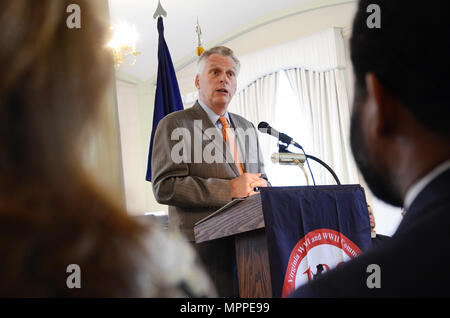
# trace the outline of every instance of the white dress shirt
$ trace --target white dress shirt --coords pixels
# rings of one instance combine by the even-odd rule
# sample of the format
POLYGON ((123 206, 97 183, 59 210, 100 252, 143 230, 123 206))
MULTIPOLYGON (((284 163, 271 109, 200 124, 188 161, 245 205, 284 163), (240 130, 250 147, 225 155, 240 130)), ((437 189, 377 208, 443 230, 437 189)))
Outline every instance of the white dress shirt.
POLYGON ((405 196, 403 207, 406 212, 408 209, 423 189, 432 181, 437 177, 448 169, 450 169, 450 160, 447 160, 433 169, 427 174, 422 178, 413 184, 408 190, 405 196))
MULTIPOLYGON (((209 107, 202 101, 199 99, 198 98, 198 102, 200 105, 204 110, 207 113, 208 117, 215 126, 221 131, 222 131, 222 125, 219 119, 221 116, 217 114, 209 107)), ((230 127, 232 126, 230 120, 228 111, 226 111, 224 115, 226 118, 230 127)))

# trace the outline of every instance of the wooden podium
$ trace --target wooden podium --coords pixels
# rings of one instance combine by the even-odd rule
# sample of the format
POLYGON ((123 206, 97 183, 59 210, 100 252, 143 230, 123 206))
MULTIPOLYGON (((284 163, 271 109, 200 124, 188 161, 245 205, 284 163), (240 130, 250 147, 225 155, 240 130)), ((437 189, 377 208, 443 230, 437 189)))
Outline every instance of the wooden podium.
POLYGON ((240 297, 245 298, 259 298, 272 297, 271 281, 267 243, 264 227, 265 227, 260 194, 257 194, 242 200, 235 200, 215 212, 211 215, 199 221, 194 228, 196 243, 204 242, 231 236, 234 238, 235 244, 240 297))

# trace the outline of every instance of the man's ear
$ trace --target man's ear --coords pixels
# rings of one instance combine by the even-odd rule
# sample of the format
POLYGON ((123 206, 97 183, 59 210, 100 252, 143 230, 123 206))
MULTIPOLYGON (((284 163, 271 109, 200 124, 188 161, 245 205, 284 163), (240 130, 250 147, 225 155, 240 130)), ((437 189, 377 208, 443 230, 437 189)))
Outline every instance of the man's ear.
POLYGON ((199 79, 199 75, 197 74, 195 78, 195 85, 198 90, 200 88, 199 79))
POLYGON ((395 128, 398 122, 398 109, 400 102, 394 97, 390 93, 380 81, 377 76, 372 73, 368 73, 366 76, 366 84, 368 96, 372 103, 370 111, 370 120, 373 121, 375 132, 378 135, 390 135, 395 128))

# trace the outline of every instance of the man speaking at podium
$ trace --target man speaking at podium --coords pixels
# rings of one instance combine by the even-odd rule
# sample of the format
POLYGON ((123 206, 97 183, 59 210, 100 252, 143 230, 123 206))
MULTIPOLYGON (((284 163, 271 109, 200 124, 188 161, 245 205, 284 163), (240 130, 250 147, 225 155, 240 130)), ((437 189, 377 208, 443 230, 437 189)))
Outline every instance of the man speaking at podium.
MULTIPOLYGON (((255 194, 253 188, 267 186, 267 178, 264 173, 263 164, 255 127, 248 121, 240 116, 226 111, 236 90, 240 63, 229 48, 219 46, 204 52, 198 61, 198 73, 194 81, 199 93, 199 98, 192 108, 172 113, 163 118, 158 125, 155 136, 152 156, 153 190, 158 203, 169 204, 169 228, 178 229, 191 241, 195 241, 193 228, 196 223, 233 199, 246 197, 255 194), (180 160, 180 142, 182 147, 182 160, 180 160), (245 130, 245 136, 236 132, 245 130), (212 145, 215 150, 210 151, 212 145)), ((219 296, 238 296, 235 269, 235 254, 233 240, 222 239, 217 241, 203 243, 194 245, 218 290, 219 296)))

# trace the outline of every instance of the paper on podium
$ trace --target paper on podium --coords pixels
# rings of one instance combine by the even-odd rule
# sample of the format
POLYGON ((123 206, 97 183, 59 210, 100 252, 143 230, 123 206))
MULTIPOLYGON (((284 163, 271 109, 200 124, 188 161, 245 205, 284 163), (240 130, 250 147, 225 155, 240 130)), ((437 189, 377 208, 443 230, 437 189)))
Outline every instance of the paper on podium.
POLYGON ((229 202, 225 205, 220 208, 211 214, 195 223, 195 225, 197 225, 217 215, 221 213, 227 209, 235 205, 240 202, 244 201, 247 198, 236 198, 229 202))

